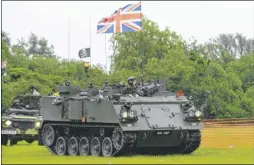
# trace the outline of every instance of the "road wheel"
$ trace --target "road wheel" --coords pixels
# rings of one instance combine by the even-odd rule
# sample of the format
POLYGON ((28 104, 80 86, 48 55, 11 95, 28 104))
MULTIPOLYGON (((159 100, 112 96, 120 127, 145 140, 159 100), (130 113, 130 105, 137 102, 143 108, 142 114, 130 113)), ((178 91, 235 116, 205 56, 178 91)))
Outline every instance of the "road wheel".
POLYGON ((90 150, 92 156, 100 156, 101 154, 101 143, 99 138, 98 137, 94 137, 91 141, 90 150))
POLYGON ((83 137, 80 139, 79 146, 79 151, 80 155, 85 156, 89 155, 90 152, 89 141, 87 137, 83 137))
POLYGON ((113 153, 113 145, 112 140, 108 137, 104 138, 104 139, 102 143, 102 155, 105 157, 111 157, 113 153))
POLYGON ((79 148, 78 143, 78 141, 76 137, 73 137, 69 139, 68 144, 68 151, 69 155, 74 156, 78 155, 79 148))
POLYGON ((68 143, 67 139, 63 137, 59 137, 56 142, 56 147, 55 147, 57 155, 66 155, 67 151, 67 143, 68 143))
POLYGON ((48 146, 54 145, 53 144, 55 140, 55 136, 56 138, 55 132, 52 126, 48 125, 43 128, 43 133, 42 137, 43 139, 43 143, 48 146))

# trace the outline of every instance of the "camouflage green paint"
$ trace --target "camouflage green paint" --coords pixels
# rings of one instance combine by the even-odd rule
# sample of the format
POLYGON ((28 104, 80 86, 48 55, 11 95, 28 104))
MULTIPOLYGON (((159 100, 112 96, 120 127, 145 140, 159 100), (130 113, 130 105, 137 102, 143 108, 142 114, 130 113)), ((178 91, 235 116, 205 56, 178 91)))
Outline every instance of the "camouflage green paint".
MULTIPOLYGON (((62 141, 66 141, 65 146, 66 150, 72 148, 67 145, 73 145, 72 143, 68 144, 68 137, 72 137, 76 143, 74 148, 78 146, 78 140, 74 137, 79 137, 85 139, 93 139, 91 143, 95 141, 99 143, 99 138, 104 139, 102 143, 106 141, 112 141, 111 149, 116 151, 109 156, 123 153, 129 149, 134 150, 141 153, 147 151, 162 153, 169 153, 172 149, 176 153, 181 153, 188 154, 193 152, 199 147, 201 140, 201 135, 200 131, 204 126, 201 120, 202 116, 201 111, 195 107, 193 101, 180 93, 173 93, 165 90, 166 84, 162 85, 155 82, 152 82, 133 87, 136 84, 133 78, 129 78, 130 83, 128 88, 125 87, 113 85, 106 88, 100 91, 92 87, 82 92, 78 86, 67 85, 57 86, 57 91, 59 91, 59 97, 49 96, 43 96, 40 100, 40 114, 43 118, 43 125, 39 132, 40 141, 53 153, 61 155, 61 149, 56 149, 57 143, 62 141), (106 131, 108 139, 103 135, 106 131), (46 138, 49 134, 51 138, 46 138)), ((89 140, 85 140, 88 145, 89 140)), ((166 79, 160 82, 166 81, 166 79)))

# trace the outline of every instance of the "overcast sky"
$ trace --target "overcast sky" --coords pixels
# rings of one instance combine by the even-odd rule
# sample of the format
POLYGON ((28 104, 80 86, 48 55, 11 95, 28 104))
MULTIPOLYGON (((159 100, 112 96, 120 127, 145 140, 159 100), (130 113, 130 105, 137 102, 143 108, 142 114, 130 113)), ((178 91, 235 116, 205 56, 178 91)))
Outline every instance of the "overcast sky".
MULTIPOLYGON (((70 2, 66 1, 52 2, 47 1, 19 2, 14 2, 2 1, 2 29, 9 33, 14 44, 19 37, 27 37, 31 31, 39 36, 44 36, 49 42, 55 46, 56 55, 66 58, 68 57, 68 18, 70 15, 70 29, 71 39, 70 54, 71 58, 79 59, 77 53, 80 48, 89 47, 90 43, 89 36, 89 16, 91 16, 91 34, 92 64, 100 63, 105 65, 105 34, 96 34, 96 30, 97 22, 102 18, 111 15, 117 9, 133 2, 129 1, 97 1, 93 2, 79 1, 70 2)), ((167 26, 181 35, 184 39, 188 39, 193 36, 200 42, 203 42, 222 33, 241 33, 248 37, 254 37, 254 2, 233 2, 208 2, 204 1, 196 2, 191 1, 189 2, 146 1, 142 3, 142 12, 150 19, 158 23, 161 29, 167 26)), ((107 42, 107 55, 109 56, 111 51, 107 42)), ((107 39, 110 39, 110 34, 107 34, 107 39)))

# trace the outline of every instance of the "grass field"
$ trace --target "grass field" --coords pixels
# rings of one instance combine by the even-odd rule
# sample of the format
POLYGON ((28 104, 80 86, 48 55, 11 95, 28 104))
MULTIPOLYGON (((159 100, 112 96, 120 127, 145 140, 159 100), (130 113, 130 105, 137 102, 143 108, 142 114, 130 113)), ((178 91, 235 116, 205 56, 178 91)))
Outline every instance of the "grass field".
POLYGON ((245 125, 241 126, 225 126, 215 125, 210 128, 205 128, 202 132, 202 142, 200 148, 193 153, 189 155, 179 155, 157 156, 146 156, 120 157, 114 158, 93 157, 91 156, 85 157, 57 156, 53 156, 49 153, 45 147, 41 146, 37 146, 37 141, 32 144, 28 144, 24 142, 19 142, 18 145, 10 147, 11 146, 2 146, 2 163, 5 164, 64 164, 113 164, 135 164, 139 163, 146 164, 209 164, 207 163, 214 164, 254 164, 254 125, 249 126, 245 125))

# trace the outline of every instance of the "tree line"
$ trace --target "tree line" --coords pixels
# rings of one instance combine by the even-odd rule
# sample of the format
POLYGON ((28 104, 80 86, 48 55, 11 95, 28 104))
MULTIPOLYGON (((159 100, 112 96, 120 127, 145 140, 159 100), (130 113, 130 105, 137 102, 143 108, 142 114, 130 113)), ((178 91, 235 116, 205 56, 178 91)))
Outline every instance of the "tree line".
POLYGON ((12 45, 8 33, 2 31, 2 61, 7 59, 7 83, 2 83, 2 102, 6 107, 10 106, 11 102, 15 95, 25 93, 30 86, 35 86, 41 94, 48 94, 58 84, 62 83, 66 80, 70 80, 72 84, 86 88, 91 81, 98 88, 103 86, 104 81, 107 80, 111 83, 125 82, 129 76, 135 76, 140 79, 142 74, 145 81, 152 80, 156 80, 160 77, 168 76, 169 80, 167 86, 170 91, 175 92, 179 90, 183 91, 185 95, 193 96, 196 106, 203 109, 205 113, 205 118, 228 118, 235 117, 237 118, 254 116, 254 39, 245 37, 241 34, 222 34, 202 44, 198 44, 194 38, 188 41, 184 40, 180 35, 168 28, 160 30, 158 25, 154 22, 145 18, 142 23, 143 27, 143 31, 132 33, 118 33, 113 35, 110 41, 112 45, 113 53, 111 57, 112 63, 110 73, 106 74, 102 67, 97 65, 92 66, 88 77, 83 68, 83 62, 79 60, 64 60, 54 54, 54 45, 49 45, 47 40, 43 37, 39 38, 36 34, 31 33, 27 40, 23 38, 19 39, 17 44, 12 45))

